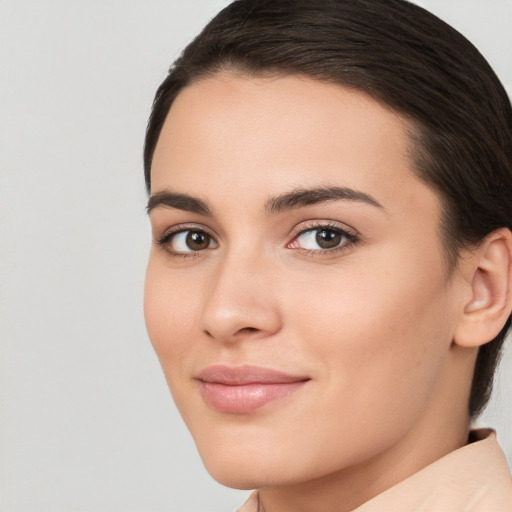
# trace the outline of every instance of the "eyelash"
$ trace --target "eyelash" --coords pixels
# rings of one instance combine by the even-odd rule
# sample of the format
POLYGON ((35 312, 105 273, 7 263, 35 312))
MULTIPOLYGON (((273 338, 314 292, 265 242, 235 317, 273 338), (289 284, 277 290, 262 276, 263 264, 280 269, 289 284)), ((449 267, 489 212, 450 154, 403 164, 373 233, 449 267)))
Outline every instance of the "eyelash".
MULTIPOLYGON (((333 248, 321 249, 315 249, 293 248, 293 250, 301 251, 303 255, 319 257, 323 255, 338 253, 346 250, 360 241, 360 236, 343 228, 332 222, 325 222, 311 221, 302 225, 300 230, 292 234, 292 240, 287 243, 286 247, 292 249, 289 246, 301 236, 310 231, 318 231, 322 230, 334 232, 342 236, 345 240, 345 242, 333 248)), ((182 252, 171 249, 169 244, 173 237, 177 235, 188 231, 206 234, 216 243, 215 239, 208 231, 201 227, 188 225, 177 225, 172 230, 165 233, 155 241, 156 245, 164 249, 172 258, 192 258, 201 256, 208 249, 193 251, 182 252)))

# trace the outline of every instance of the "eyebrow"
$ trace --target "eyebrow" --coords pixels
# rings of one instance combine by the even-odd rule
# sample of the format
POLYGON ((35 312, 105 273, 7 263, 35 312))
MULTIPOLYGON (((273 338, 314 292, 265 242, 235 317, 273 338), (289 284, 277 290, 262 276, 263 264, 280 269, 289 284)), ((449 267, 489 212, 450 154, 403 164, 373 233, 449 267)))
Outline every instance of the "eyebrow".
POLYGON ((384 209, 384 207, 372 196, 363 192, 347 187, 326 186, 317 188, 299 188, 270 199, 265 206, 265 210, 270 214, 275 214, 303 207, 326 202, 341 200, 353 201, 366 203, 375 207, 384 209))
MULTIPOLYGON (((265 211, 269 214, 276 214, 308 206, 332 201, 343 200, 362 202, 378 208, 385 209, 375 198, 368 194, 348 187, 325 186, 314 188, 298 188, 269 199, 265 204, 265 211)), ((168 207, 212 217, 213 212, 206 202, 191 195, 164 190, 153 194, 149 199, 146 209, 148 214, 157 207, 168 207)))
POLYGON ((157 207, 169 207, 181 210, 208 216, 213 216, 212 211, 205 201, 187 194, 178 193, 165 190, 151 195, 146 208, 148 214, 157 207))

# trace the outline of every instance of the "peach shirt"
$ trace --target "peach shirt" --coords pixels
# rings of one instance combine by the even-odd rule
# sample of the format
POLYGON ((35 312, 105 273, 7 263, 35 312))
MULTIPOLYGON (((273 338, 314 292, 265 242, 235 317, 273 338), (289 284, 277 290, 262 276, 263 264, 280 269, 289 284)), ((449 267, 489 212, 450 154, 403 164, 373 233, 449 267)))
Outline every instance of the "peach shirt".
MULTIPOLYGON (((497 441, 495 432, 489 429, 473 430, 474 442, 452 452, 358 507, 352 512, 512 512, 512 481, 505 456, 497 441)), ((255 491, 237 512, 258 512, 258 495, 255 491)))

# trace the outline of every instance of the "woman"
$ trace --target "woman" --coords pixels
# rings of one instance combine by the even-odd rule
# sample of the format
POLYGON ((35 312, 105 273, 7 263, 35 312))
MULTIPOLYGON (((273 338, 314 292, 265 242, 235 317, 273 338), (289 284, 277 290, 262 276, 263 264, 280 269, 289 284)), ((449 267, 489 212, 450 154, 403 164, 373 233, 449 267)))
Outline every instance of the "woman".
POLYGON ((145 312, 148 331, 176 403, 212 476, 226 486, 257 490, 240 510, 244 512, 430 510, 512 511, 511 483, 505 459, 492 431, 470 432, 469 425, 489 399, 494 371, 510 321, 512 306, 512 204, 512 111, 509 99, 489 65, 467 40, 433 15, 402 0, 238 0, 219 13, 184 51, 157 92, 146 136, 145 165, 153 239, 146 279, 145 312))

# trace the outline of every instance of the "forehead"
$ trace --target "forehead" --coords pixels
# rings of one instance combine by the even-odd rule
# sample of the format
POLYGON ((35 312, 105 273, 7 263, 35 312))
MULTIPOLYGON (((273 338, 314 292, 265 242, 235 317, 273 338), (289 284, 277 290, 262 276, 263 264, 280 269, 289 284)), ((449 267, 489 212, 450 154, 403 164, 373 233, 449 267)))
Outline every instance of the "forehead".
POLYGON ((402 117, 363 93, 333 84, 297 76, 275 77, 249 77, 225 73, 202 80, 187 87, 177 96, 168 115, 155 150, 152 168, 152 193, 169 188, 196 195, 218 196, 230 201, 243 196, 240 206, 247 208, 249 199, 259 202, 292 188, 331 184, 349 187, 371 193, 382 203, 390 202, 404 209, 427 194, 430 208, 436 205, 432 201, 433 193, 417 178, 412 170, 410 127, 402 117))

